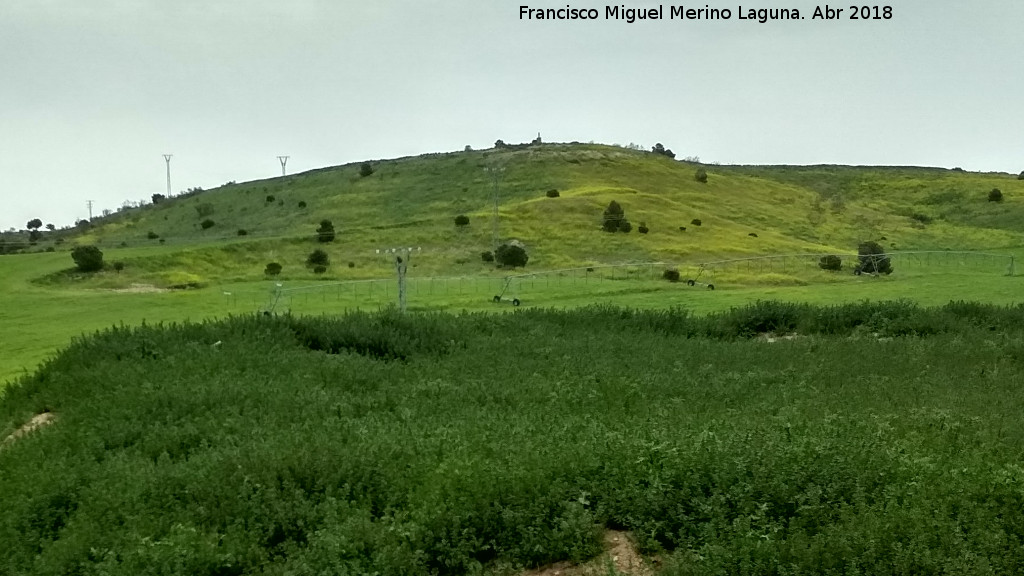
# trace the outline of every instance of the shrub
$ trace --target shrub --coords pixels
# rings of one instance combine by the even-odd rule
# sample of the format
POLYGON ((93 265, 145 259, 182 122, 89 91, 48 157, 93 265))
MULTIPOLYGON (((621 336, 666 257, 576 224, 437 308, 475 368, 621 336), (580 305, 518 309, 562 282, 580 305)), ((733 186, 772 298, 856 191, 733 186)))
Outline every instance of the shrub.
POLYGON ((316 249, 307 256, 306 263, 309 266, 329 266, 329 256, 326 251, 320 249, 316 249))
POLYGON ((164 238, 160 238, 159 241, 160 244, 164 244, 166 241, 166 239, 164 238))
POLYGON ((303 209, 304 209, 307 207, 307 203, 304 201, 300 201, 298 204, 298 208, 303 209))
POLYGON ((147 234, 147 238, 150 239, 158 239, 159 235, 153 231, 149 231, 147 234))
POLYGON ((374 170, 370 163, 365 162, 360 165, 359 175, 364 178, 369 176, 373 174, 374 170))
POLYGON ((622 219, 624 220, 619 221, 618 230, 624 233, 628 233, 633 229, 631 224, 628 220, 622 219))
POLYGON ((248 234, 247 230, 243 229, 239 229, 237 232, 237 235, 240 236, 245 236, 248 234))
POLYGON ((320 226, 316 230, 318 241, 323 243, 332 242, 335 238, 335 230, 331 221, 326 219, 325 219, 320 222, 320 226))
POLYGON ((620 205, 616 201, 612 200, 603 212, 603 218, 602 229, 607 232, 615 232, 619 230, 620 221, 624 220, 624 212, 620 205))
POLYGON ((273 203, 275 200, 276 199, 274 195, 267 195, 265 199, 266 203, 269 204, 273 203))
POLYGON ((280 274, 282 270, 282 265, 276 262, 271 262, 266 265, 264 272, 266 276, 276 276, 280 274))
POLYGON ((546 192, 546 196, 549 198, 557 198, 561 195, 557 189, 551 189, 546 192))
POLYGON ((1003 195, 1000 189, 994 187, 988 194, 988 202, 1003 202, 1003 195))
POLYGON ((859 244, 858 251, 859 264, 855 270, 855 273, 866 273, 889 274, 892 272, 891 260, 885 253, 884 248, 876 242, 870 241, 859 244))
POLYGON ((656 143, 656 145, 652 148, 652 152, 659 155, 663 155, 671 158, 675 158, 675 153, 671 150, 666 148, 660 143, 656 143))
POLYGON ((496 251, 494 257, 497 262, 503 266, 515 268, 516 267, 525 267, 528 260, 528 255, 523 247, 515 244, 502 244, 496 251))
POLYGON ((204 230, 208 229, 214 226, 215 222, 214 221, 210 219, 206 219, 201 222, 201 228, 204 230))
POLYGON ((680 279, 680 272, 676 269, 666 269, 663 273, 662 278, 667 280, 671 282, 678 282, 680 279))
POLYGON ((695 226, 700 226, 702 225, 702 221, 699 219, 693 219, 692 221, 691 219, 691 224, 695 226))
POLYGON ((79 271, 84 272, 95 272, 103 269, 103 254, 101 250, 95 246, 78 246, 73 249, 71 253, 72 258, 79 271))
POLYGON ((708 177, 705 168, 698 168, 693 176, 695 180, 701 183, 707 183, 708 177))
POLYGON ((125 267, 125 265, 123 261, 117 261, 113 263, 113 269, 119 274, 125 267))
POLYGON ((649 232, 649 228, 647 227, 645 222, 641 222, 638 228, 638 232, 642 234, 646 234, 649 232))
POLYGON ((322 274, 326 272, 327 270, 327 266, 322 265, 318 265, 313 268, 313 272, 316 274, 322 274))
POLYGON ((166 199, 165 195, 157 193, 151 195, 151 200, 154 205, 161 203, 162 201, 166 199))
POLYGON ((684 232, 688 229, 684 226, 680 226, 678 227, 679 231, 682 231, 684 232))
POLYGON ((205 218, 213 214, 215 210, 213 205, 209 203, 204 203, 196 206, 195 209, 199 218, 205 218))
POLYGON ((493 262, 494 260, 494 254, 490 251, 485 251, 481 253, 481 255, 482 261, 487 262, 493 262))
MULTIPOLYGON (((926 214, 916 212, 910 215, 912 219, 923 224, 928 224, 932 222, 932 217, 926 214)), ((991 199, 991 193, 990 195, 990 201, 991 199)))
POLYGON ((819 267, 824 270, 835 271, 841 270, 842 266, 842 259, 837 255, 825 255, 819 261, 819 267))
POLYGON ((455 225, 461 228, 469 224, 469 218, 464 215, 457 215, 454 220, 455 225))
POLYGON ((754 232, 750 232, 752 233, 748 233, 748 236, 756 238, 758 237, 758 234, 754 232))
POLYGON ((353 268, 355 267, 355 263, 351 261, 347 263, 348 267, 349 268, 353 268))

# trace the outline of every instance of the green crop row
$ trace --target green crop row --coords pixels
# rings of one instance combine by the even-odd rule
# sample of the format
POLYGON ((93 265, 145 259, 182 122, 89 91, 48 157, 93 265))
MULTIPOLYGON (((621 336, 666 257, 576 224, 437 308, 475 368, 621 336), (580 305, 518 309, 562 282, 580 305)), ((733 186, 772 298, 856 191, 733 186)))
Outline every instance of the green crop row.
POLYGON ((0 438, 46 409, 56 414, 55 423, 0 448, 0 572, 16 574, 475 574, 595 556, 603 527, 630 530, 644 552, 661 556, 668 574, 1008 574, 1024 570, 1024 430, 1019 417, 1024 404, 1024 308, 957 303, 936 309, 895 302, 827 307, 761 302, 717 314, 696 317, 682 310, 642 311, 597 306, 573 311, 529 310, 504 315, 355 313, 339 317, 243 316, 215 322, 111 329, 76 341, 30 376, 12 385, 0 401, 0 438))

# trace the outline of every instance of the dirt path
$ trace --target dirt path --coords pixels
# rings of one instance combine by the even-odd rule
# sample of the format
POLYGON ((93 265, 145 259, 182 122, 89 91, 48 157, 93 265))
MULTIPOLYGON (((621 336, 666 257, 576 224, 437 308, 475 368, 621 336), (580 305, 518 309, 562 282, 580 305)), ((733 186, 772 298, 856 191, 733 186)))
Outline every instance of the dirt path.
POLYGON ((651 576, 655 573, 650 562, 642 558, 629 538, 626 532, 607 530, 603 536, 605 552, 596 558, 584 564, 578 565, 572 565, 567 562, 561 562, 526 572, 521 576, 602 576, 612 573, 627 576, 651 576), (614 567, 615 572, 608 571, 610 566, 614 567))

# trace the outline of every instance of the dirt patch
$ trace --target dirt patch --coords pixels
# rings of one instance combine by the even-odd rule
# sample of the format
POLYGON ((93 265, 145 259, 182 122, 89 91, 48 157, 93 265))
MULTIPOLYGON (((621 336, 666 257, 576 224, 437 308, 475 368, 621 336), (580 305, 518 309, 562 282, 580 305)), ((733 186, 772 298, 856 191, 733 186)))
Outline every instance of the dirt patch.
POLYGON ((760 335, 759 335, 757 339, 768 343, 773 343, 781 341, 793 340, 804 337, 797 334, 783 334, 765 333, 760 335))
POLYGON ((52 424, 56 420, 56 415, 51 412, 45 412, 35 416, 16 431, 0 442, 0 448, 3 448, 24 436, 44 426, 52 424))
POLYGON ((151 284, 140 284, 136 283, 126 288, 114 289, 111 291, 118 293, 157 293, 168 292, 171 290, 164 288, 160 288, 151 284))
POLYGON ((605 552, 596 558, 584 564, 574 565, 567 562, 561 562, 526 572, 521 576, 602 576, 612 573, 627 576, 652 576, 654 572, 652 562, 641 557, 626 532, 607 530, 603 537, 605 552), (609 571, 609 567, 614 567, 614 572, 609 571))

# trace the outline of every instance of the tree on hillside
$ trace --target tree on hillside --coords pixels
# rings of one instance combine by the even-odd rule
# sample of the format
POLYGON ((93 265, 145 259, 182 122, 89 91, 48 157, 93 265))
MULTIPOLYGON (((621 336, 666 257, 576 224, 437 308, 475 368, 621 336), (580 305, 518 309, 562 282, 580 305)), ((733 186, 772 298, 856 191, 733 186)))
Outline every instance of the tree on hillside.
POLYGON ((858 257, 859 263, 855 270, 855 274, 867 273, 872 274, 889 274, 893 271, 890 258, 885 252, 884 248, 879 243, 872 241, 861 243, 858 248, 858 257))
POLYGON ((324 243, 331 242, 335 239, 335 231, 332 221, 325 219, 320 222, 320 226, 316 230, 317 236, 317 240, 324 243))
POLYGON ((502 244, 497 249, 494 255, 495 259, 501 266, 514 268, 527 266, 528 256, 525 250, 522 246, 515 244, 502 244))
POLYGON ((307 256, 306 265, 311 267, 322 266, 324 267, 329 266, 330 261, 327 252, 321 249, 316 249, 307 256))
POLYGON ((72 250, 71 256, 78 270, 82 272, 95 272, 103 269, 103 254, 101 250, 95 246, 78 246, 72 250))
POLYGON ((633 228, 625 217, 623 209, 617 202, 613 200, 609 204, 603 213, 602 229, 607 232, 614 232, 619 231, 628 232, 633 228))
POLYGON ((707 183, 708 178, 706 170, 702 167, 696 170, 694 177, 695 180, 701 183, 707 183))
POLYGON ((361 164, 359 173, 361 177, 367 177, 373 174, 374 170, 371 164, 367 162, 361 164))
POLYGON ((30 230, 38 230, 43 224, 41 220, 36 218, 27 222, 26 228, 30 230))
POLYGON ((166 196, 162 194, 156 193, 151 195, 151 200, 154 205, 158 204, 165 200, 166 196))
POLYGON ((662 155, 675 159, 675 154, 672 150, 665 148, 662 143, 658 143, 652 148, 652 152, 655 154, 662 155))
POLYGON ((56 230, 55 225, 51 223, 49 223, 45 226, 47 230, 52 232, 56 230))

